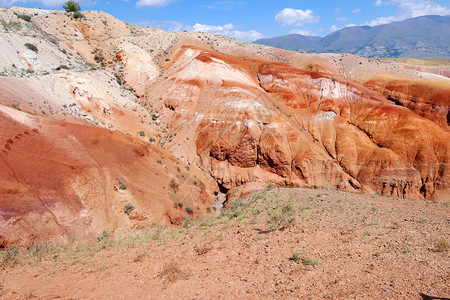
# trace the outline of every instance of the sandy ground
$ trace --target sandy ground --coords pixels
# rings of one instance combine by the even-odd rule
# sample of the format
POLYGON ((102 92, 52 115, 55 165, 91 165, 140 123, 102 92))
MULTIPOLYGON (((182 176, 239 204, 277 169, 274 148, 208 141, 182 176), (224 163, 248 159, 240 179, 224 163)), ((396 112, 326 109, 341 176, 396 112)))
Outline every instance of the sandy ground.
POLYGON ((361 195, 325 190, 297 189, 275 189, 259 192, 241 203, 237 201, 220 215, 187 222, 183 228, 161 228, 150 231, 129 233, 121 237, 99 237, 97 241, 68 243, 63 249, 43 245, 12 255, 6 262, 4 255, 0 274, 0 299, 226 299, 234 298, 245 299, 422 299, 420 293, 436 297, 450 297, 450 262, 449 257, 450 209, 448 204, 418 200, 404 200, 386 197, 361 195))

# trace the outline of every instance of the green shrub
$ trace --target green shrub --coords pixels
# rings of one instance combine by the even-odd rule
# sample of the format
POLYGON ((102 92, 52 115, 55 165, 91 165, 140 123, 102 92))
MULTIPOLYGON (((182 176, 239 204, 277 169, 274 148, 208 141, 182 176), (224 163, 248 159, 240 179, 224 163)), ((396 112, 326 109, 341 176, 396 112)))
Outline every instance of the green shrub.
POLYGON ((125 204, 124 209, 124 213, 127 214, 128 214, 136 208, 130 203, 126 203, 128 204, 125 204))
POLYGON ((81 13, 79 12, 74 12, 73 14, 73 18, 77 19, 86 17, 81 13))
POLYGON ((7 23, 7 22, 2 19, 0 19, 0 23, 2 24, 6 31, 13 30, 13 31, 17 31, 21 29, 22 27, 21 23, 19 22, 12 22, 12 21, 7 23))
POLYGON ((31 21, 31 16, 29 15, 23 14, 19 14, 21 15, 17 15, 17 17, 26 21, 29 22, 31 21))
POLYGON ((143 137, 145 136, 145 132, 143 131, 139 131, 138 134, 143 137))
POLYGON ((295 225, 296 221, 296 214, 294 204, 290 203, 282 207, 281 210, 277 209, 269 212, 267 221, 272 224, 272 229, 284 230, 285 229, 294 225, 295 225))
POLYGON ((109 235, 107 231, 105 230, 103 230, 101 234, 97 237, 97 241, 100 242, 104 242, 108 241, 109 235))
POLYGON ((321 261, 319 260, 315 260, 304 255, 306 254, 302 252, 294 252, 290 258, 289 259, 297 262, 301 261, 303 265, 308 266, 315 266, 321 264, 321 261))
POLYGON ((158 165, 159 164, 162 164, 162 161, 161 160, 157 160, 158 165))
POLYGON ((178 201, 174 203, 174 207, 177 208, 182 208, 183 206, 183 202, 179 201, 178 201))
POLYGON ((24 46, 30 50, 35 51, 33 52, 38 52, 38 48, 34 45, 29 43, 25 43, 24 46))
POLYGON ((79 3, 72 0, 69 0, 63 4, 63 8, 64 8, 66 12, 77 12, 81 9, 79 3))
POLYGON ((194 210, 192 206, 186 206, 185 208, 186 212, 189 212, 187 213, 192 214, 194 210))
POLYGON ((116 179, 118 181, 119 185, 119 189, 123 190, 127 189, 127 185, 125 183, 124 184, 118 176, 116 179))

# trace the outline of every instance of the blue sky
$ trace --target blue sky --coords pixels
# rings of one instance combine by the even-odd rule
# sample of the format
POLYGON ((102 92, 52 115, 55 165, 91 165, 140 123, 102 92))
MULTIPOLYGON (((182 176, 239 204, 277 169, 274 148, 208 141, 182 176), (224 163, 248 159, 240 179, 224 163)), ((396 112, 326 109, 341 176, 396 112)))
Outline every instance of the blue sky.
MULTIPOLYGON (((109 13, 121 20, 132 24, 159 28, 170 31, 180 31, 185 30, 192 31, 215 32, 223 34, 246 41, 251 41, 264 37, 270 37, 295 33, 320 36, 325 36, 331 32, 344 27, 364 24, 373 26, 423 15, 435 14, 440 15, 450 15, 450 0, 371 0, 367 1, 349 0, 317 0, 313 1, 293 0, 264 1, 258 0, 220 0, 216 1, 194 0, 79 0, 82 10, 101 10, 109 13)), ((67 0, 0 0, 0 7, 22 6, 61 9, 62 3, 67 0)))

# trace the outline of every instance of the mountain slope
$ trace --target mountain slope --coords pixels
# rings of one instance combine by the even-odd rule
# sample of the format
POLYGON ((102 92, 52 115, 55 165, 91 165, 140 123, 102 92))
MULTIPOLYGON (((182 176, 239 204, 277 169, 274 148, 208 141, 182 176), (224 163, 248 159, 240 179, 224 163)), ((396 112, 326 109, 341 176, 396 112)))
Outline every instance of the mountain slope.
POLYGON ((319 53, 323 52, 338 53, 349 53, 369 57, 410 57, 433 58, 448 58, 450 54, 450 16, 424 16, 372 27, 366 26, 349 27, 334 32, 319 40, 297 35, 291 35, 255 41, 255 43, 297 51, 305 51, 319 53))

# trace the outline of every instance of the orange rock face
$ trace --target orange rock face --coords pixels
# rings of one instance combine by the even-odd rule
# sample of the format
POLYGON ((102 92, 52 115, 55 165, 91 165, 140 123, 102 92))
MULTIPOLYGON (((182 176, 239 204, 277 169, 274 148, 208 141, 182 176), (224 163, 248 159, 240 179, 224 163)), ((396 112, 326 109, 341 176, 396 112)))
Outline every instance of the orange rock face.
POLYGON ((388 77, 376 78, 369 81, 364 85, 369 86, 380 92, 388 99, 396 103, 409 109, 419 115, 432 121, 442 127, 444 130, 449 131, 450 127, 450 113, 449 109, 450 99, 450 82, 435 82, 431 81, 410 80, 388 77))
MULTIPOLYGON (((248 182, 274 182, 280 185, 295 186, 326 187, 392 195, 400 197, 443 199, 449 196, 449 160, 450 140, 448 132, 433 122, 422 117, 416 111, 395 105, 381 93, 331 74, 297 69, 281 63, 243 60, 208 50, 185 47, 179 48, 175 55, 179 58, 178 66, 168 73, 168 78, 157 83, 147 92, 147 99, 164 117, 162 121, 169 131, 178 133, 176 144, 168 148, 177 156, 182 156, 182 149, 196 149, 196 153, 184 153, 189 161, 194 161, 228 190, 248 182)), ((448 99, 442 99, 442 105, 448 104, 448 99)))
POLYGON ((195 215, 206 211, 206 207, 211 204, 212 193, 205 183, 210 184, 201 173, 179 162, 168 152, 160 148, 153 147, 120 133, 97 128, 54 121, 32 116, 0 105, 0 139, 1 143, 0 160, 0 245, 7 246, 13 244, 30 245, 34 240, 76 237, 83 237, 106 230, 111 233, 119 228, 155 225, 161 222, 179 223, 187 213, 184 209, 174 207, 174 203, 178 201, 193 207, 195 215), (134 210, 125 213, 124 208, 127 203, 133 204, 134 210))

